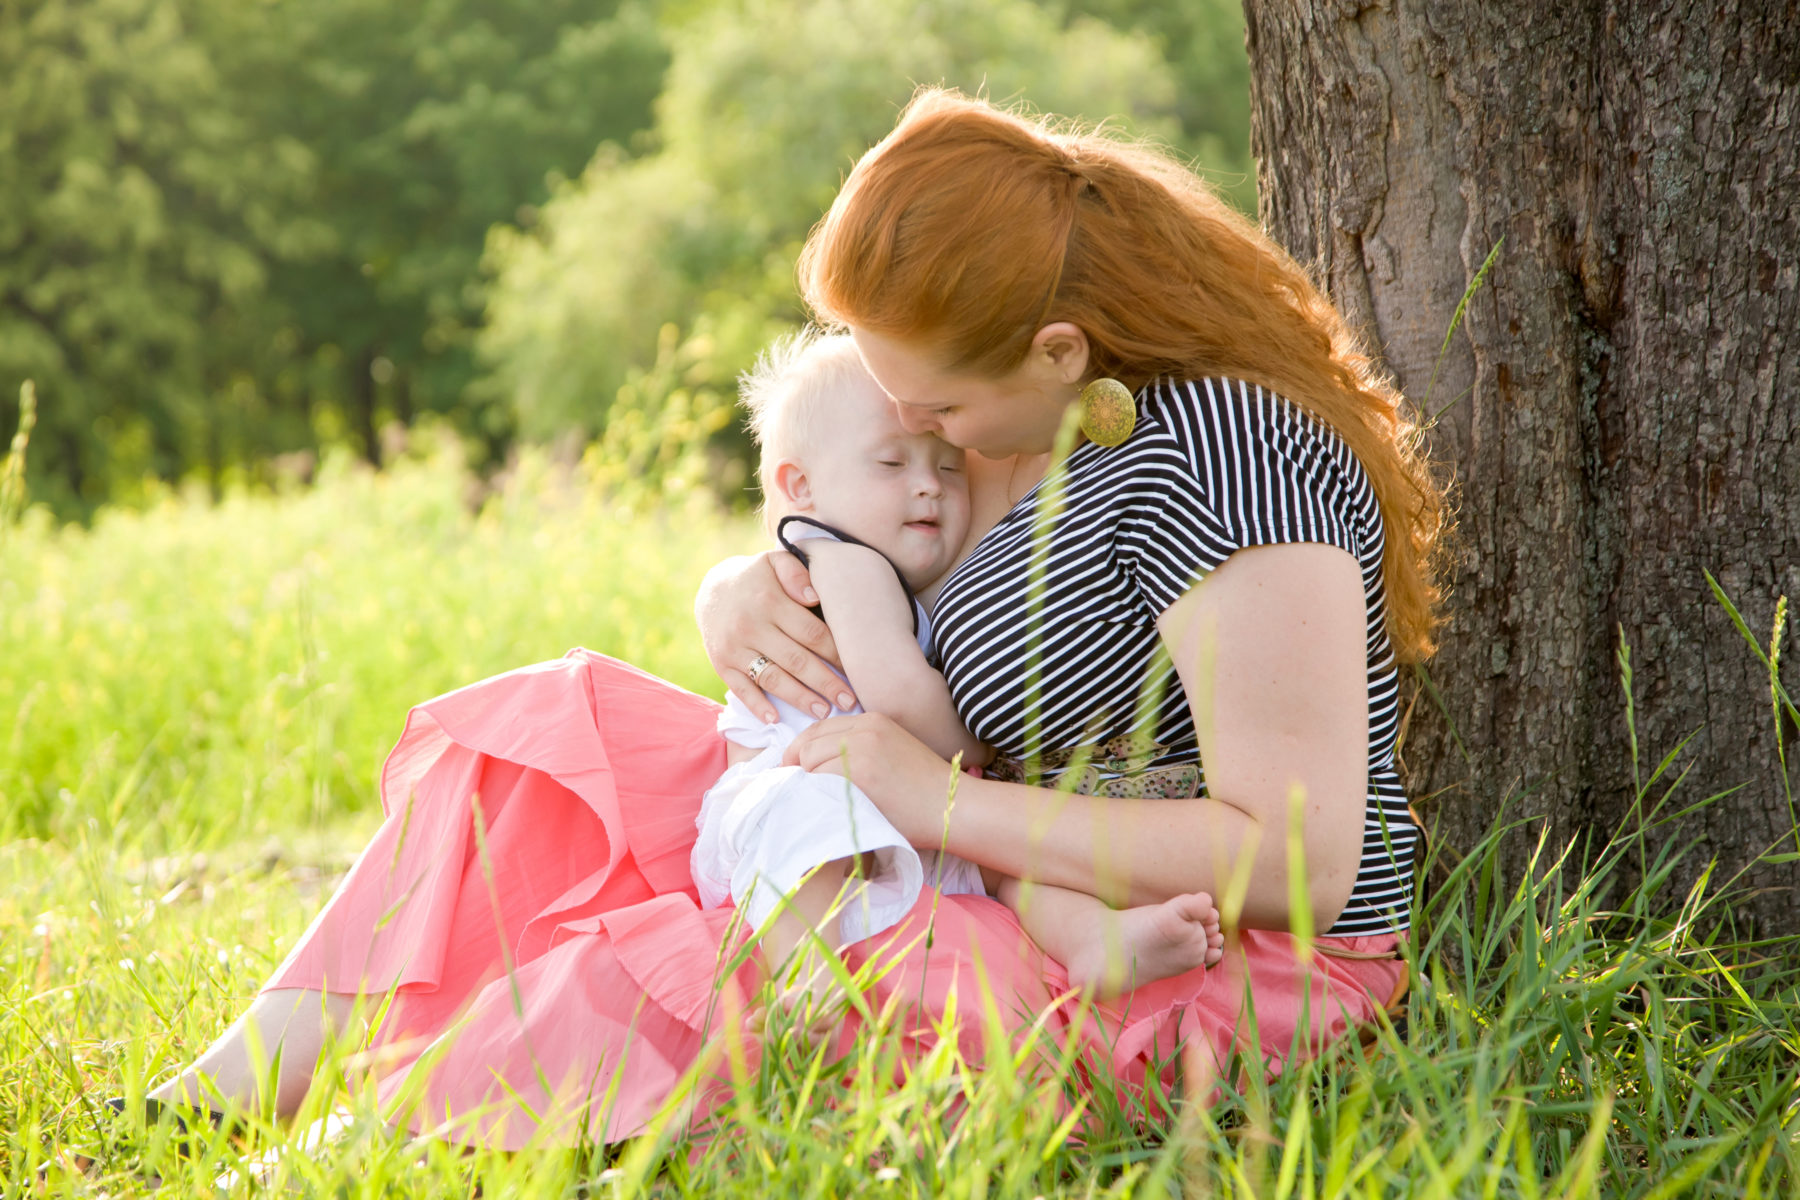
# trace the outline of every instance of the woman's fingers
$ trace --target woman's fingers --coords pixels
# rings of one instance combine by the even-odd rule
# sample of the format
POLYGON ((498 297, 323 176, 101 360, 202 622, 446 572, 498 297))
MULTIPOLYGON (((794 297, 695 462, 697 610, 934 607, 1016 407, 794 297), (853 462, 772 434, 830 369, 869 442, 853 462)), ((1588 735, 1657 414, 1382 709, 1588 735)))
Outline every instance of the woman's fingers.
MULTIPOLYGON (((778 651, 774 655, 764 654, 751 664, 757 668, 754 682, 750 681, 748 668, 741 673, 746 689, 755 688, 759 696, 776 696, 793 706, 818 718, 826 717, 830 711, 830 702, 811 689, 800 683, 793 672, 776 661, 777 656, 792 665, 804 661, 796 647, 786 652, 778 651)), ((843 689, 841 684, 827 669, 826 675, 837 687, 826 687, 827 694, 834 695, 843 689)), ((777 640, 766 636, 763 641, 777 640)))
POLYGON ((825 660, 836 660, 836 648, 826 624, 788 595, 790 585, 803 593, 811 588, 799 563, 784 552, 772 552, 751 558, 730 560, 710 570, 697 596, 695 612, 705 652, 719 676, 738 699, 765 720, 775 720, 774 696, 805 712, 823 716, 833 702, 846 709, 855 703, 852 693, 825 660))
POLYGON ((775 719, 768 697, 778 697, 798 709, 821 719, 828 715, 834 702, 839 708, 851 708, 856 701, 841 678, 811 652, 774 624, 766 624, 761 632, 748 639, 750 644, 765 647, 740 669, 724 669, 720 674, 734 695, 767 720, 775 719))
POLYGON ((821 721, 800 732, 784 753, 783 764, 797 766, 810 772, 823 767, 843 773, 842 764, 852 737, 858 731, 864 718, 858 715, 837 717, 821 721))
MULTIPOLYGON (((904 836, 911 839, 940 837, 943 831, 951 770, 949 763, 887 716, 866 713, 832 718, 803 729, 784 753, 784 763, 810 771, 849 778, 904 836)), ((914 845, 929 845, 933 842, 915 840, 914 845)))
POLYGON ((793 554, 785 552, 770 552, 769 557, 770 564, 782 588, 795 603, 808 607, 819 604, 818 595, 811 585, 809 570, 793 554))
POLYGON ((827 623, 793 599, 794 594, 813 592, 804 568, 793 555, 779 550, 763 556, 778 587, 768 599, 763 622, 746 636, 747 644, 755 648, 755 657, 769 660, 757 671, 756 686, 817 717, 826 716, 832 705, 845 710, 856 705, 854 694, 830 665, 839 657, 827 623))
POLYGON ((769 665, 759 672, 757 683, 764 689, 817 716, 827 715, 814 707, 820 698, 845 710, 853 707, 857 701, 846 683, 832 668, 827 659, 836 660, 835 644, 826 623, 804 609, 791 605, 776 615, 774 632, 760 645, 760 653, 769 659, 769 665))
POLYGON ((730 694, 765 723, 774 723, 779 719, 778 714, 766 694, 751 681, 745 673, 734 669, 723 669, 718 672, 730 694))

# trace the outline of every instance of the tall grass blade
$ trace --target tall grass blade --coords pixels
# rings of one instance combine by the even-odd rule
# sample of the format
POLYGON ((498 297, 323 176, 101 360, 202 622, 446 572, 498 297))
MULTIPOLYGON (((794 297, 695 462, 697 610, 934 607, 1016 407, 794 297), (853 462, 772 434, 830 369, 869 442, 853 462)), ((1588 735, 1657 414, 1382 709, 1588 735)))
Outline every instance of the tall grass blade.
MULTIPOLYGON (((1456 307, 1437 356, 1423 397, 1420 402, 1420 409, 1428 410, 1435 388, 1435 383, 1455 333, 1464 318, 1471 299, 1483 284, 1496 260, 1505 240, 1503 235, 1493 246, 1466 288, 1456 307)), ((1432 425, 1457 401, 1453 401, 1438 410, 1430 413, 1426 425, 1432 425)))
POLYGON ((25 467, 27 450, 36 419, 36 395, 33 381, 27 380, 21 385, 19 398, 20 412, 18 426, 11 440, 8 452, 0 471, 0 536, 4 535, 22 510, 26 499, 25 467))
POLYGON ((1777 746, 1784 790, 1790 813, 1790 824, 1796 847, 1800 849, 1800 809, 1796 805, 1786 767, 1786 759, 1781 747, 1783 713, 1796 728, 1800 728, 1800 708, 1786 690, 1779 677, 1779 660, 1781 636, 1786 624, 1786 595, 1780 597, 1777 603, 1774 634, 1766 651, 1751 630, 1741 613, 1709 571, 1702 571, 1716 599, 1768 672, 1772 705, 1775 709, 1777 746))

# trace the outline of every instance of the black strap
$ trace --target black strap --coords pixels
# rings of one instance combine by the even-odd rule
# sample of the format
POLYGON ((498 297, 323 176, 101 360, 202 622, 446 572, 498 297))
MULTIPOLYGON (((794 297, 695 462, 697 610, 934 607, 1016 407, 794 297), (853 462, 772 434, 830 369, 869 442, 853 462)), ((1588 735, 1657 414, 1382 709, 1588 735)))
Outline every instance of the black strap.
MULTIPOLYGON (((788 538, 786 530, 790 523, 801 523, 820 530, 843 542, 872 550, 889 563, 908 601, 915 639, 918 635, 920 604, 914 592, 896 565, 883 553, 857 537, 825 523, 801 514, 793 514, 780 518, 775 535, 783 548, 800 560, 803 565, 810 565, 807 554, 788 538)), ((824 619, 821 606, 814 606, 812 611, 824 619)))

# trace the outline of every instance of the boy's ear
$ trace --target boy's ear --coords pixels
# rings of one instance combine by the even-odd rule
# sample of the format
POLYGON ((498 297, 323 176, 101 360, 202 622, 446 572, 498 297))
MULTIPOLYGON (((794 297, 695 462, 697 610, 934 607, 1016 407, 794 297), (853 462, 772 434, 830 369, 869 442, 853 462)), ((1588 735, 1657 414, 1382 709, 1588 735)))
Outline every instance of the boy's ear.
POLYGON ((792 512, 810 512, 813 507, 810 482, 803 468, 797 463, 790 460, 783 460, 777 466, 774 475, 774 483, 785 508, 792 512))

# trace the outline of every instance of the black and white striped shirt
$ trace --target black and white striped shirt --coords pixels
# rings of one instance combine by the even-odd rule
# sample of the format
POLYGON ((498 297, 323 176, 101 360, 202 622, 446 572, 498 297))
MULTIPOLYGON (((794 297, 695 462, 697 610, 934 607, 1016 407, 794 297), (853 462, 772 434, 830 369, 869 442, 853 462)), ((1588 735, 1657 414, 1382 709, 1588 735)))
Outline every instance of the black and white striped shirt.
POLYGON ((944 584, 933 613, 941 660, 955 703, 973 733, 1009 758, 1044 762, 1047 783, 1069 750, 1134 742, 1150 751, 1126 765, 1099 752, 1091 763, 1103 772, 1109 762, 1131 771, 1201 765, 1193 717, 1155 623, 1158 616, 1237 549, 1274 543, 1321 542, 1348 550, 1360 563, 1366 599, 1369 718, 1368 794, 1360 868, 1349 902, 1327 934, 1342 936, 1398 931, 1409 926, 1414 858, 1420 836, 1396 773, 1397 675, 1386 628, 1382 580, 1383 526, 1375 493, 1360 463, 1334 433, 1280 397, 1239 381, 1153 382, 1138 395, 1138 422, 1126 443, 1111 449, 1088 443, 1072 451, 1060 483, 1060 511, 1048 520, 1038 502, 1059 489, 1050 478, 1016 504, 944 584))

